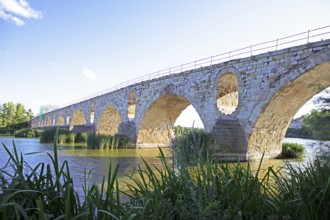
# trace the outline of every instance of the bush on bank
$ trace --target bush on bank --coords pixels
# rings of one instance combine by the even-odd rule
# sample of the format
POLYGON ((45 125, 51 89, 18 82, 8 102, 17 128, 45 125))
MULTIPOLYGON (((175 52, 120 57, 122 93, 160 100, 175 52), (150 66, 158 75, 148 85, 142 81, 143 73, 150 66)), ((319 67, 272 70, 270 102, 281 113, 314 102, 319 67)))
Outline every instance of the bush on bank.
POLYGON ((289 159, 291 158, 296 159, 294 158, 299 159, 303 158, 303 157, 305 153, 305 146, 297 143, 286 143, 286 142, 282 144, 282 151, 280 156, 279 157, 279 158, 284 159, 289 159))
POLYGON ((15 135, 14 135, 15 137, 24 138, 39 138, 41 134, 44 131, 35 129, 27 128, 25 129, 20 129, 22 130, 15 131, 15 135))

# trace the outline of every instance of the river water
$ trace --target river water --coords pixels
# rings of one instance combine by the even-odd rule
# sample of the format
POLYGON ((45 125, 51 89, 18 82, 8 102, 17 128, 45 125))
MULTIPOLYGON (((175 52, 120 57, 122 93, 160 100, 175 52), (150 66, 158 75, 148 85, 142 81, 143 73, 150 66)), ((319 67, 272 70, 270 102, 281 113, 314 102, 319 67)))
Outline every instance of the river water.
MULTIPOLYGON (((113 165, 120 164, 118 179, 123 181, 127 180, 127 175, 131 173, 133 169, 138 164, 143 165, 141 157, 143 157, 149 164, 153 164, 157 167, 162 166, 158 157, 158 148, 140 149, 128 149, 108 150, 86 149, 86 147, 76 146, 59 146, 58 151, 59 159, 61 163, 66 160, 69 164, 71 175, 73 177, 75 186, 79 189, 82 186, 84 178, 84 170, 91 171, 90 175, 88 179, 88 183, 100 184, 103 177, 108 174, 110 160, 113 165)), ((3 143, 11 150, 13 149, 13 139, 19 152, 25 154, 24 158, 26 162, 33 166, 41 162, 52 163, 47 153, 53 154, 53 144, 40 144, 38 139, 33 139, 6 137, 0 137, 0 142, 3 143)), ((307 153, 304 159, 300 160, 290 160, 290 163, 299 165, 315 158, 316 151, 324 144, 329 144, 329 142, 322 142, 314 140, 310 140, 290 138, 286 138, 284 142, 295 142, 305 145, 307 153)), ((272 159, 263 161, 262 167, 266 168, 269 166, 279 167, 284 165, 284 160, 272 159)), ((2 168, 6 163, 8 159, 8 156, 3 147, 0 145, 0 167, 2 168)), ((252 167, 258 167, 259 161, 255 161, 251 163, 252 167)), ((170 155, 170 149, 164 149, 166 155, 170 155)))

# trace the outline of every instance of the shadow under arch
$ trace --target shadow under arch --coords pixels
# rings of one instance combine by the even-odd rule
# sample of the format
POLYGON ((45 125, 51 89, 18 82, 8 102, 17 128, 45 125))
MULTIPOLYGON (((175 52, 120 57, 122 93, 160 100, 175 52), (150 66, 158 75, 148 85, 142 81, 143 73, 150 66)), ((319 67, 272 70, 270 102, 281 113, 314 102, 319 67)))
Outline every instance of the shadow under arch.
POLYGON ((70 124, 70 130, 72 130, 75 125, 85 125, 86 123, 86 118, 84 112, 80 109, 79 109, 75 111, 73 115, 72 120, 70 124))
POLYGON ((170 94, 168 94, 160 97, 149 106, 144 115, 140 124, 137 139, 137 147, 145 148, 146 147, 164 147, 169 146, 171 138, 173 137, 173 127, 177 119, 180 115, 191 103, 184 97, 170 94))
POLYGON ((119 124, 122 122, 122 119, 119 113, 115 107, 111 105, 107 105, 104 109, 99 120, 98 121, 97 130, 95 131, 99 134, 110 135, 115 135, 118 131, 119 124))
POLYGON ((247 153, 248 159, 260 158, 263 152, 265 152, 265 157, 269 158, 273 158, 279 155, 281 151, 281 144, 285 136, 287 130, 293 117, 304 104, 315 95, 330 86, 330 61, 327 61, 308 71, 294 80, 288 83, 276 94, 272 97, 268 104, 259 115, 249 137, 247 153))

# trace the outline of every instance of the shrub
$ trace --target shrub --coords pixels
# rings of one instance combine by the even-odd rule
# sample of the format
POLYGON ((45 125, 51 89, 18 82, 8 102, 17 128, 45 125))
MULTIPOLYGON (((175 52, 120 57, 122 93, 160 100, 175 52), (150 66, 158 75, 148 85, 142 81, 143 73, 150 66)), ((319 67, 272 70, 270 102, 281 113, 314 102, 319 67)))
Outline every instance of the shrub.
POLYGON ((40 137, 40 135, 42 132, 42 130, 38 130, 29 128, 25 129, 23 129, 16 131, 15 132, 15 137, 30 138, 36 138, 40 137))
POLYGON ((304 156, 305 152, 305 147, 303 145, 296 143, 283 143, 282 146, 282 152, 280 156, 280 158, 284 159, 293 158, 302 158, 304 156))
POLYGON ((84 133, 78 133, 76 134, 75 143, 87 143, 88 135, 88 133, 86 132, 82 132, 84 133))
POLYGON ((10 136, 14 135, 15 131, 15 129, 13 129, 6 127, 0 127, 0 135, 9 136, 10 136))
POLYGON ((70 144, 75 143, 75 140, 76 134, 69 132, 71 133, 66 134, 66 136, 65 143, 69 143, 70 144))
MULTIPOLYGON (((57 128, 50 128, 52 129, 47 129, 43 131, 43 132, 40 136, 40 143, 54 143, 54 140, 55 134, 57 130, 57 128)), ((58 135, 62 135, 62 134, 66 135, 70 132, 68 130, 60 128, 59 130, 58 128, 58 135)))
POLYGON ((65 134, 61 134, 59 135, 58 136, 58 142, 59 144, 63 144, 67 141, 66 140, 67 135, 65 134))

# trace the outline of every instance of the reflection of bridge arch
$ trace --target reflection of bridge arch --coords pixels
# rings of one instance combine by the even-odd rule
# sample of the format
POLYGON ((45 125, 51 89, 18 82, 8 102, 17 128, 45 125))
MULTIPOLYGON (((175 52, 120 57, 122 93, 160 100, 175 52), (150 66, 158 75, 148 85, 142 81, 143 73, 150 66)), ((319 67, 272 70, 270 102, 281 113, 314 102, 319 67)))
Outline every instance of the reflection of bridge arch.
MULTIPOLYGON (((248 146, 248 154, 250 158, 260 157, 261 153, 266 152, 267 157, 273 157, 278 155, 281 151, 281 143, 285 136, 287 130, 293 117, 304 104, 316 94, 317 94, 326 88, 330 86, 330 55, 328 61, 323 63, 308 71, 302 75, 291 81, 282 80, 283 85, 279 92, 271 97, 271 99, 259 115, 249 137, 248 146)), ((291 80, 288 76, 286 80, 291 80)))
POLYGON ((85 125, 86 123, 86 118, 84 112, 80 109, 79 109, 75 111, 72 118, 70 125, 70 130, 76 125, 85 125))
POLYGON ((111 135, 115 135, 118 131, 118 129, 119 125, 122 121, 121 117, 119 113, 115 107, 111 105, 109 105, 104 108, 104 109, 99 120, 98 119, 97 129, 97 133, 102 134, 111 135))
POLYGON ((140 124, 138 133, 137 142, 137 146, 142 147, 147 147, 168 146, 173 135, 172 129, 176 120, 182 112, 184 110, 190 105, 190 102, 185 98, 181 96, 173 95, 168 94, 160 97, 149 106, 144 115, 140 124))

